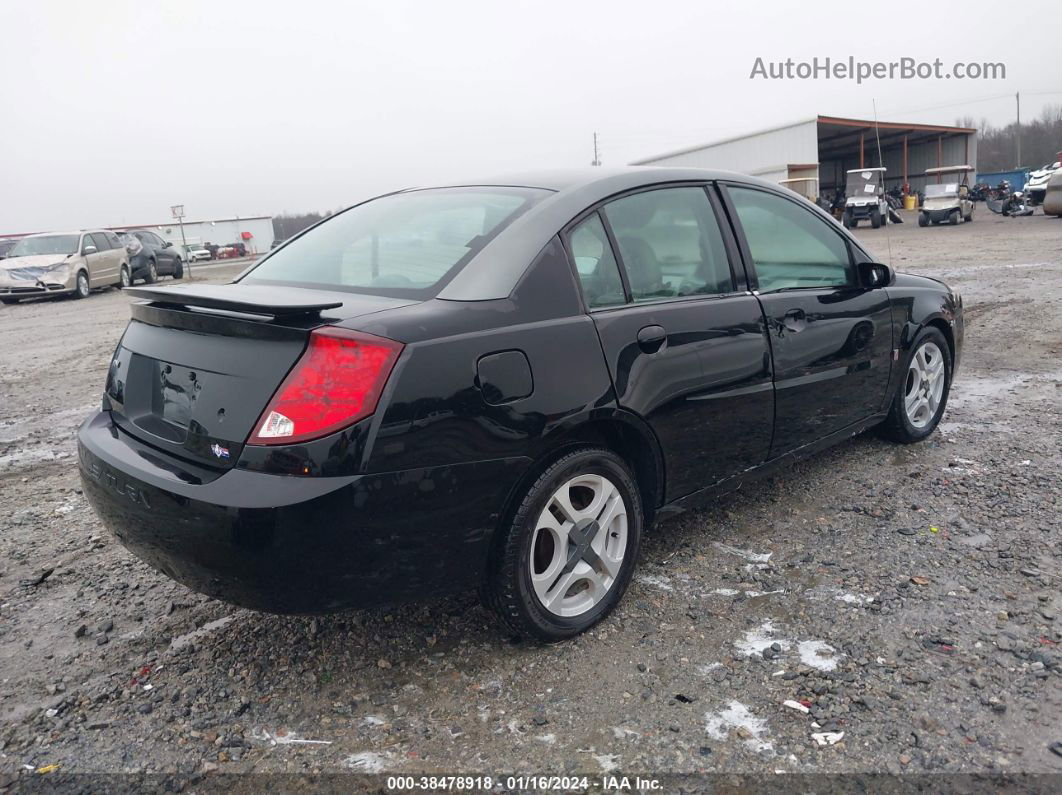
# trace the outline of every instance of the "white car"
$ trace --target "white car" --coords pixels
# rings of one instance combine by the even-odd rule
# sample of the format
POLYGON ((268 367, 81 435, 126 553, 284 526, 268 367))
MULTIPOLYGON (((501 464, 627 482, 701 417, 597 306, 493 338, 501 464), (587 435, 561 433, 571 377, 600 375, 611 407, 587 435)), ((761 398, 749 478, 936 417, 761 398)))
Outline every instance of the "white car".
POLYGON ((1024 186, 1023 190, 1026 199, 1030 204, 1037 205, 1043 203, 1048 183, 1053 175, 1062 170, 1062 163, 1056 162, 1050 165, 1046 165, 1039 169, 1031 172, 1029 179, 1024 186))
POLYGON ((211 260, 211 254, 206 248, 190 248, 187 254, 189 261, 196 262, 211 260))

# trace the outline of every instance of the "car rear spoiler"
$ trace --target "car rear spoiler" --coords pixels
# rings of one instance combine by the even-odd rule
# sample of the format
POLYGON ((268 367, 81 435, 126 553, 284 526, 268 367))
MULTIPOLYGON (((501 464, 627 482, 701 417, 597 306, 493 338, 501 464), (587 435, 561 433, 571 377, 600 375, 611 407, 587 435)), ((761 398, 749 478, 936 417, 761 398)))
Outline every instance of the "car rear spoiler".
POLYGON ((261 315, 269 315, 277 318, 319 314, 323 310, 340 307, 344 304, 340 301, 307 300, 299 295, 304 290, 288 290, 267 286, 229 284, 225 285, 189 285, 158 287, 127 287, 122 291, 136 298, 146 299, 156 305, 201 308, 261 315))

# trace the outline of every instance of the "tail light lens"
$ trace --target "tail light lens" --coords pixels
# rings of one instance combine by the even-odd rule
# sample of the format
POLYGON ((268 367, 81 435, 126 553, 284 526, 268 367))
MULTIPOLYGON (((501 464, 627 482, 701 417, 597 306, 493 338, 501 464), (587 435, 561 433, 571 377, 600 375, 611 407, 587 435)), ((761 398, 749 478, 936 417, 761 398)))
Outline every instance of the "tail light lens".
POLYGON ((307 349, 283 382, 259 419, 247 444, 273 445, 297 443, 325 436, 370 416, 375 410, 382 390, 403 347, 401 343, 371 335, 330 327, 312 331, 307 349))

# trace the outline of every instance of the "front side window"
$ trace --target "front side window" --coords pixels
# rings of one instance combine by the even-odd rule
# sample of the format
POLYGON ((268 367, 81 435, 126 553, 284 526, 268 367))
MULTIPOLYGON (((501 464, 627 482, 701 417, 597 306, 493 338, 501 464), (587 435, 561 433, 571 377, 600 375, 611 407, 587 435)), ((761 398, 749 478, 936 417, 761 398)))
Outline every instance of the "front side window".
POLYGON ((726 293, 733 291, 733 283, 723 239, 705 190, 699 186, 653 190, 625 197, 605 205, 604 212, 611 226, 635 302, 682 296, 726 293))
POLYGON ((339 213, 270 254, 243 280, 247 283, 288 283, 398 296, 426 297, 476 255, 498 232, 551 192, 539 189, 486 186, 421 190, 383 196, 339 213))
POLYGON ((594 213, 573 228, 569 234, 569 244, 587 306, 591 309, 622 304, 626 301, 619 269, 600 217, 594 213))
POLYGON ((765 191, 731 186, 728 190, 734 205, 754 263, 760 292, 768 292, 781 289, 832 287, 854 285, 856 281, 847 245, 839 233, 829 227, 828 223, 793 201, 765 191))
POLYGON ((107 251, 111 249, 111 245, 104 234, 100 232, 101 233, 92 233, 91 238, 98 251, 101 252, 107 251))

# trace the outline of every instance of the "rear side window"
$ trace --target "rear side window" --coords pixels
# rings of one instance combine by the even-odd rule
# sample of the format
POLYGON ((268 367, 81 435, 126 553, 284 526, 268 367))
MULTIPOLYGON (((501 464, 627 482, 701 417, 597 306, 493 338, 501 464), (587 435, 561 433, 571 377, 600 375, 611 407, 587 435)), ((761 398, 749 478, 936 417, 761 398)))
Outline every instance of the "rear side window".
POLYGON ((605 205, 604 212, 612 228, 634 302, 673 297, 726 293, 733 291, 733 282, 722 236, 705 190, 699 187, 683 187, 647 191, 622 198, 605 205))
POLYGON ((551 192, 539 189, 489 186, 412 191, 380 197, 338 214, 268 255, 244 280, 248 283, 289 283, 397 296, 428 297, 481 250, 501 230, 551 192))
POLYGON ((848 247, 840 234, 810 211, 787 199, 764 191, 730 186, 728 190, 749 247, 756 273, 760 293, 782 289, 834 287, 856 284, 848 247))
POLYGON ((103 233, 92 233, 91 238, 98 251, 102 252, 110 250, 112 246, 103 233))
POLYGON ((619 269, 600 217, 594 213, 574 227, 569 234, 569 244, 587 305, 590 309, 622 304, 626 301, 619 269))
POLYGON ((122 248, 123 246, 117 236, 113 233, 109 231, 105 231, 104 233, 112 249, 122 248))

